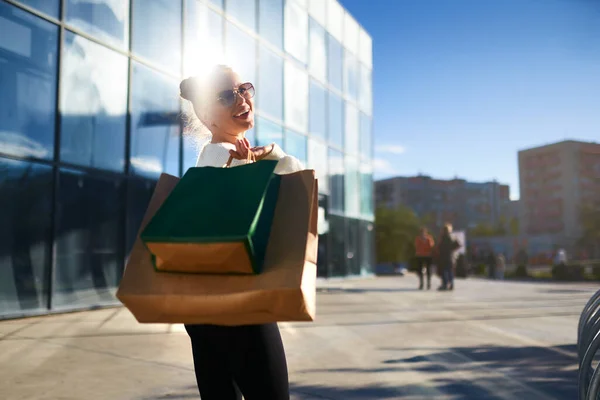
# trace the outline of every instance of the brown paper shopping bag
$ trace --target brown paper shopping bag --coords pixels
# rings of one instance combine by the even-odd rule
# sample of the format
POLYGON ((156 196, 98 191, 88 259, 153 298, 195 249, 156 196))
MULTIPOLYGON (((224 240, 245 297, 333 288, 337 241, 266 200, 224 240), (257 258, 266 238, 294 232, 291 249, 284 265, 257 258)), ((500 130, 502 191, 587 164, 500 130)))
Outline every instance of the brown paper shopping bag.
MULTIPOLYGON (((171 323, 231 325, 241 325, 288 321, 311 321, 315 319, 316 303, 316 277, 318 198, 317 182, 313 170, 309 170, 282 176, 269 242, 267 246, 263 272, 258 275, 211 275, 159 272, 154 269, 151 254, 138 237, 127 262, 124 274, 116 296, 141 323, 171 323)), ((159 180, 143 221, 141 231, 176 185, 179 179, 163 173, 159 180)))

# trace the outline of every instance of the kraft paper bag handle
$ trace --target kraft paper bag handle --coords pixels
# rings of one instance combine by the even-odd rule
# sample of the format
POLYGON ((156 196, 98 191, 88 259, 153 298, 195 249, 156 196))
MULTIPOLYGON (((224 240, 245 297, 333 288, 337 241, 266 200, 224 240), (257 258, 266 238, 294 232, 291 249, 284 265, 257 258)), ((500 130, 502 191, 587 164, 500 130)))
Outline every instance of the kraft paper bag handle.
MULTIPOLYGON (((259 161, 267 157, 268 155, 272 153, 274 149, 274 144, 272 148, 270 151, 263 155, 257 158, 253 153, 249 151, 248 154, 247 161, 251 163, 259 161)), ((233 160, 234 159, 232 155, 231 154, 227 162, 224 167, 225 168, 230 168, 233 160)))

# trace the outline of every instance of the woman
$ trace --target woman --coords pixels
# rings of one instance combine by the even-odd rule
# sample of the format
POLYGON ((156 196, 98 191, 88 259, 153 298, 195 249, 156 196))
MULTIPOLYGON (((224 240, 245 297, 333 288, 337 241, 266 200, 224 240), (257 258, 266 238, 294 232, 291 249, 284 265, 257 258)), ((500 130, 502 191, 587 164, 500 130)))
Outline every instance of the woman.
MULTIPOLYGON (((289 399, 289 385, 285 353, 277 323, 271 324, 239 326, 185 325, 191 340, 196 378, 202 400, 241 400, 243 395, 246 400, 278 400, 289 399)), ((245 164, 251 159, 265 159, 280 160, 274 172, 282 175, 303 169, 298 160, 288 156, 276 145, 252 147, 244 135, 254 124, 254 86, 250 83, 244 83, 230 67, 218 66, 205 79, 189 78, 182 81, 180 87, 181 97, 191 103, 193 110, 188 117, 194 129, 187 128, 197 134, 203 131, 211 138, 201 149, 197 162, 198 167, 222 167, 232 158, 231 167, 245 164)))
POLYGON ((437 289, 442 291, 446 290, 453 290, 454 288, 453 281, 454 283, 454 253, 461 245, 451 237, 452 225, 446 224, 443 228, 439 242, 437 254, 438 254, 438 266, 441 270, 442 276, 442 286, 437 289))
POLYGON ((419 286, 419 290, 424 290, 424 285, 423 268, 426 268, 427 282, 427 289, 431 289, 431 269, 433 254, 435 243, 433 238, 428 232, 427 227, 422 227, 420 233, 415 240, 415 250, 417 269, 417 273, 420 282, 419 286))

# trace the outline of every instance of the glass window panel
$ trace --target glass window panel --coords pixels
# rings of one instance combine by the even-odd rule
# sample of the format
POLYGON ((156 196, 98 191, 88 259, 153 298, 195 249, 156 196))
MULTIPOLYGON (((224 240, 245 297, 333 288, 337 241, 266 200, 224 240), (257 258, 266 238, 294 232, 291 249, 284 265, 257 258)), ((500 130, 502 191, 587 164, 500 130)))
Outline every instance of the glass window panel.
POLYGON ((248 140, 249 141, 251 146, 256 146, 256 132, 255 128, 253 128, 245 132, 245 136, 248 140))
POLYGON ((373 199, 373 169, 371 165, 363 163, 360 167, 360 211, 363 217, 368 219, 372 219, 374 214, 373 199))
POLYGON ((259 0, 259 32, 261 36, 269 41, 276 46, 281 49, 283 45, 283 28, 284 0, 259 0))
POLYGON ((326 139, 327 135, 327 93, 325 89, 314 81, 311 81, 309 95, 309 131, 312 136, 318 137, 326 139))
POLYGON ((365 64, 370 67, 372 67, 372 40, 370 36, 369 36, 367 32, 361 29, 359 35, 359 53, 361 62, 365 64))
POLYGON ((372 89, 371 70, 364 65, 360 64, 360 79, 359 102, 360 106, 362 110, 366 113, 370 115, 372 112, 372 89))
POLYGON ((59 18, 59 14, 60 4, 61 0, 18 0, 18 2, 28 6, 36 9, 48 15, 57 19, 59 18))
POLYGON ((284 37, 285 43, 285 50, 299 61, 303 63, 307 63, 308 40, 308 15, 306 11, 302 9, 297 5, 291 2, 287 2, 285 6, 285 21, 284 25, 285 31, 284 37))
POLYGON ((228 63, 241 77, 242 81, 256 82, 256 44, 255 39, 248 35, 231 23, 227 23, 226 46, 226 55, 228 63))
POLYGON ((313 139, 309 139, 308 144, 307 167, 315 170, 317 179, 320 180, 318 184, 320 193, 328 193, 329 189, 328 174, 328 149, 326 145, 320 141, 313 139))
POLYGON ((286 130, 285 135, 285 149, 286 153, 292 156, 297 158, 302 164, 306 164, 307 158, 307 137, 294 131, 286 130))
POLYGON ((344 46, 354 54, 358 54, 359 42, 359 26, 355 19, 348 13, 345 13, 344 24, 344 41, 343 39, 344 46))
POLYGON ((0 152, 20 157, 33 157, 45 159, 53 159, 55 126, 58 37, 58 27, 5 2, 0 2, 0 152))
POLYGON ((179 157, 180 129, 178 117, 180 107, 178 98, 179 88, 178 82, 160 74, 140 64, 134 63, 132 81, 131 122, 131 168, 134 174, 155 177, 164 172, 177 176, 179 175, 179 157))
POLYGON ((256 30, 256 0, 226 0, 226 12, 231 16, 241 23, 245 25, 252 30, 256 30))
POLYGON ((359 79, 358 62, 355 56, 351 54, 348 50, 344 50, 344 91, 346 95, 354 101, 358 101, 358 93, 359 79))
POLYGON ((330 204, 332 212, 342 213, 344 212, 345 200, 344 201, 345 193, 344 189, 345 171, 344 158, 343 153, 336 150, 330 149, 329 152, 329 160, 328 164, 329 168, 330 190, 331 202, 330 204))
POLYGON ((308 75, 300 69, 294 66, 290 61, 285 64, 285 122, 291 127, 299 131, 304 132, 308 131, 308 75))
POLYGON ((265 146, 274 143, 278 145, 283 149, 283 129, 280 125, 263 118, 258 117, 256 120, 256 146, 265 146))
POLYGON ((311 18, 310 21, 310 51, 309 70, 312 75, 324 82, 327 80, 327 63, 326 40, 326 33, 325 29, 311 18))
POLYGON ((343 102, 340 97, 330 92, 328 102, 328 115, 329 119, 328 128, 328 136, 330 144, 342 148, 344 143, 344 121, 343 102))
POLYGON ((259 110, 266 113, 275 118, 279 119, 283 119, 283 73, 284 75, 283 59, 261 45, 260 49, 259 68, 259 78, 256 90, 256 100, 259 110))
POLYGON ((329 219, 329 242, 330 248, 328 249, 329 257, 329 270, 332 276, 345 276, 348 274, 346 253, 346 221, 344 217, 333 215, 331 215, 329 219))
POLYGON ((216 64, 225 63, 223 43, 223 17, 219 14, 197 0, 186 0, 186 22, 184 38, 184 72, 185 76, 192 76, 197 75, 209 70, 216 64))
POLYGON ((128 64, 127 58, 109 49, 70 32, 66 32, 61 75, 61 160, 69 163, 111 170, 122 171, 125 164, 125 137, 127 102, 128 64))
POLYGON ((306 9, 308 6, 308 0, 290 0, 294 2, 304 9, 306 9))
POLYGON ((346 102, 345 115, 345 140, 344 138, 345 150, 346 152, 352 155, 358 155, 360 151, 359 126, 359 116, 358 111, 356 107, 350 103, 346 102))
POLYGON ((131 177, 128 182, 127 213, 126 243, 125 254, 127 257, 132 249, 138 234, 143 218, 156 186, 157 181, 150 179, 142 179, 135 177, 131 177))
POLYGON ((359 191, 360 187, 359 183, 360 181, 358 160, 353 157, 346 155, 345 164, 345 172, 346 176, 345 183, 345 214, 354 217, 360 217, 360 193, 359 191))
POLYGON ((328 38, 328 60, 327 64, 328 74, 328 79, 329 83, 337 89, 341 91, 343 90, 343 48, 339 42, 336 39, 329 35, 328 38))
POLYGON ((360 117, 360 149, 362 158, 369 160, 372 158, 372 127, 371 118, 361 112, 360 117))
POLYGON ((359 221, 359 261, 362 275, 373 273, 374 253, 374 229, 372 221, 359 221))
POLYGON ((122 274, 124 255, 123 251, 124 235, 123 219, 125 202, 123 181, 119 178, 100 177, 69 170, 61 170, 59 179, 59 197, 56 221, 57 225, 55 281, 53 297, 53 305, 57 308, 115 302, 114 293, 122 274))
POLYGON ((169 0, 132 0, 133 4, 132 10, 132 51, 165 68, 174 73, 180 74, 181 58, 181 2, 169 0))
POLYGON ((316 20, 319 24, 323 26, 327 26, 327 16, 326 11, 327 1, 323 0, 309 0, 308 9, 310 16, 316 20))
POLYGON ((52 195, 53 177, 52 168, 27 162, 0 159, 0 227, 0 249, 2 256, 0 260, 0 316, 27 310, 43 309, 47 307, 48 285, 49 255, 52 250, 51 235, 52 195))
POLYGON ((344 10, 342 6, 335 0, 323 0, 328 1, 327 8, 327 19, 328 23, 327 26, 329 33, 336 38, 338 42, 342 42, 343 38, 343 28, 344 10))
POLYGON ((129 1, 123 0, 97 0, 93 1, 67 0, 66 5, 66 20, 67 24, 76 27, 93 36, 99 39, 113 44, 120 47, 127 48, 129 44, 128 33, 129 35, 129 1))
MULTIPOLYGON (((212 4, 222 9, 224 5, 224 0, 209 0, 212 4)), ((196 1, 198 0, 193 0, 196 1)))
POLYGON ((361 272, 360 268, 360 264, 358 256, 358 225, 359 221, 355 219, 350 219, 346 221, 346 227, 345 231, 346 235, 346 252, 348 275, 359 275, 361 272))

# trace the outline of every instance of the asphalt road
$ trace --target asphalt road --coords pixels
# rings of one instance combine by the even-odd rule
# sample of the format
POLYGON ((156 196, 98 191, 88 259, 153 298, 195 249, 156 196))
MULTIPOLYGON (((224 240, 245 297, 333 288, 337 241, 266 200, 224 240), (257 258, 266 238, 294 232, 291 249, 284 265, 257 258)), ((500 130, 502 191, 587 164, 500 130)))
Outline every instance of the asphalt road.
MULTIPOLYGON (((288 358, 293 400, 332 399, 340 400, 365 399, 575 399, 577 368, 575 349, 577 321, 584 304, 598 287, 590 284, 515 283, 478 280, 458 280, 455 292, 416 291, 417 281, 413 276, 329 281, 321 283, 318 298, 318 320, 313 323, 280 324, 288 358)), ((188 338, 180 325, 138 325, 126 309, 119 308, 38 318, 0 322, 0 398, 8 400, 121 400, 199 399, 194 378, 188 338)))

